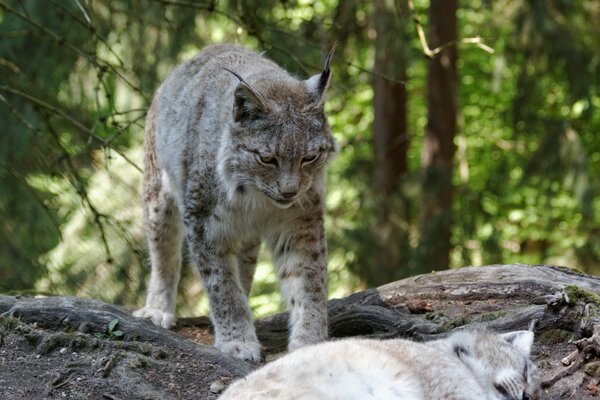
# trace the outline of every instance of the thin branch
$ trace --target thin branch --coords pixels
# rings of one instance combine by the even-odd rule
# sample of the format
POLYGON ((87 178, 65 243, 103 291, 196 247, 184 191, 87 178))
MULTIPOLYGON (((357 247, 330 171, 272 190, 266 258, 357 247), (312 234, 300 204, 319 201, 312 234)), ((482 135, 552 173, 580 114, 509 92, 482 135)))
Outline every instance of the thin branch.
MULTIPOLYGON (((118 62, 120 68, 124 68, 124 63, 120 56, 115 52, 110 44, 103 37, 99 35, 97 31, 90 21, 87 23, 80 18, 72 12, 62 4, 56 0, 51 0, 54 6, 59 8, 61 12, 65 13, 67 15, 82 26, 85 29, 94 37, 103 44, 105 45, 110 52, 115 58, 118 62)), ((79 0, 76 1, 79 3, 79 0)))
POLYGON ((15 74, 20 75, 22 72, 18 67, 17 65, 8 60, 4 58, 0 58, 0 66, 1 66, 8 69, 15 74))
MULTIPOLYGON (((55 228, 60 240, 62 240, 62 235, 58 221, 50 211, 48 207, 43 200, 39 197, 37 193, 27 182, 24 176, 7 164, 1 161, 0 162, 0 166, 10 174, 24 187, 31 193, 33 197, 44 211, 55 228)), ((39 129, 37 128, 20 113, 4 96, 0 94, 0 101, 7 105, 9 109, 27 128, 35 133, 39 133, 39 129)))
MULTIPOLYGON (((266 43, 270 49, 274 49, 285 54, 300 66, 306 74, 312 70, 318 70, 320 66, 308 64, 302 61, 289 50, 266 39, 253 30, 249 29, 246 23, 239 19, 215 7, 213 3, 207 4, 197 3, 188 1, 168 0, 151 0, 165 5, 174 6, 186 7, 199 10, 209 11, 224 16, 237 25, 245 29, 249 35, 256 38, 264 46, 266 43)), ((367 68, 362 67, 341 57, 338 52, 334 57, 334 59, 342 60, 345 65, 356 69, 362 72, 367 73, 379 79, 382 79, 394 83, 405 85, 407 81, 399 80, 367 68)), ((292 37, 296 40, 300 40, 316 49, 323 50, 319 45, 301 36, 295 35, 285 30, 266 24, 265 28, 275 32, 283 34, 292 37)))
MULTIPOLYGON (((121 239, 132 251, 135 255, 140 263, 143 263, 144 255, 142 248, 136 242, 129 232, 128 228, 124 227, 120 222, 100 213, 93 203, 88 194, 82 179, 72 161, 71 156, 61 143, 56 132, 50 124, 48 119, 44 118, 48 129, 61 151, 61 159, 65 161, 67 166, 67 171, 71 177, 70 182, 84 203, 92 213, 94 222, 97 226, 99 230, 101 239, 107 256, 107 261, 112 261, 112 256, 108 242, 107 235, 107 230, 104 223, 112 227, 118 232, 121 239)), ((28 184, 25 177, 6 163, 0 161, 0 168, 4 169, 12 176, 27 190, 31 193, 32 197, 36 200, 47 215, 56 230, 59 240, 63 241, 63 238, 59 222, 51 212, 43 200, 39 197, 37 192, 28 184)), ((7 106, 27 128, 35 133, 40 133, 40 130, 29 121, 0 93, 0 102, 5 103, 7 106)), ((137 108, 119 112, 115 112, 114 115, 123 115, 135 112, 141 112, 146 110, 143 108, 137 108)), ((112 178, 120 178, 118 175, 112 178)))
MULTIPOLYGON (((2 91, 16 95, 36 105, 46 109, 51 112, 60 116, 84 133, 88 134, 103 145, 105 146, 109 146, 105 139, 101 137, 77 120, 67 114, 62 110, 44 101, 29 94, 5 85, 0 85, 0 91, 2 91)), ((139 172, 143 172, 141 168, 121 151, 113 147, 110 147, 116 152, 125 160, 130 164, 136 168, 139 172)))
POLYGON ((453 46, 460 44, 474 44, 481 49, 491 54, 494 54, 494 49, 484 43, 481 37, 478 36, 469 38, 458 39, 451 41, 433 49, 430 49, 424 29, 420 19, 416 12, 414 5, 413 0, 408 0, 408 7, 413 17, 413 21, 416 27, 418 37, 422 47, 424 55, 428 58, 432 58, 447 48, 453 46))
POLYGON ((149 100, 145 94, 137 86, 132 83, 120 72, 111 64, 97 56, 83 50, 67 42, 63 38, 39 23, 35 21, 25 14, 20 12, 2 1, 0 3, 0 8, 1 8, 15 15, 24 21, 39 29, 46 34, 59 45, 64 46, 76 54, 89 60, 100 68, 105 68, 111 71, 132 89, 140 95, 145 101, 149 100))
POLYGON ((233 22, 240 26, 245 26, 245 24, 239 19, 231 15, 224 11, 217 9, 213 0, 209 3, 200 3, 191 1, 175 0, 152 0, 152 1, 166 5, 184 7, 200 10, 209 11, 224 16, 229 19, 233 22))
POLYGON ((91 26, 91 20, 85 9, 81 3, 80 0, 75 0, 77 5, 81 11, 85 18, 89 25, 90 24, 91 26))
POLYGON ((84 203, 92 213, 94 224, 98 227, 107 258, 107 263, 113 263, 113 258, 108 243, 105 226, 102 220, 103 218, 107 218, 104 214, 100 213, 90 198, 82 179, 77 169, 73 163, 72 158, 68 151, 62 144, 58 134, 52 125, 49 118, 45 115, 42 114, 46 126, 49 132, 54 139, 62 154, 62 159, 64 160, 70 177, 71 184, 84 203))
POLYGON ((44 200, 39 197, 37 191, 28 184, 25 177, 20 173, 16 170, 7 164, 0 160, 0 167, 6 171, 17 180, 18 183, 29 192, 48 217, 52 225, 55 229, 58 236, 59 240, 63 239, 61 230, 60 229, 60 224, 56 218, 51 212, 44 200))

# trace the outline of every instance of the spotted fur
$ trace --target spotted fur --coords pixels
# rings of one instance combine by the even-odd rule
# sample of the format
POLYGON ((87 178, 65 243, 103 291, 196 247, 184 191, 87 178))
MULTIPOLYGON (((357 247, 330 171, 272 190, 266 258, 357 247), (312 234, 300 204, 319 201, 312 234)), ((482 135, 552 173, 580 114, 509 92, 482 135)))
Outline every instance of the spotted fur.
POLYGON ((253 52, 231 45, 219 45, 208 48, 173 71, 156 93, 147 117, 145 140, 144 212, 152 269, 145 307, 135 312, 137 316, 149 318, 156 324, 169 328, 175 321, 175 297, 180 273, 182 241, 185 236, 192 260, 200 274, 210 301, 216 348, 243 359, 260 360, 260 350, 247 300, 250 290, 261 239, 271 249, 282 292, 290 309, 290 329, 289 346, 291 350, 324 340, 327 336, 326 283, 327 250, 323 227, 325 167, 336 148, 323 109, 324 95, 330 78, 329 57, 323 72, 303 81, 292 76, 271 61, 253 52))
POLYGON ((519 331, 502 335, 485 331, 465 331, 451 335, 445 339, 424 343, 417 343, 404 340, 390 340, 348 339, 306 347, 279 359, 265 366, 232 384, 218 400, 225 400, 396 400, 523 400, 540 399, 540 377, 537 369, 529 358, 534 333, 527 331, 519 331))

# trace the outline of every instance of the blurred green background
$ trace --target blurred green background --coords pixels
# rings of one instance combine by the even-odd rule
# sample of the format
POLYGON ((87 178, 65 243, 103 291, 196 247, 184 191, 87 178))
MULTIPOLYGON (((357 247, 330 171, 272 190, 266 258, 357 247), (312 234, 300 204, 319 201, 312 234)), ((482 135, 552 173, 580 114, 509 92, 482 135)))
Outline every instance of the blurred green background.
MULTIPOLYGON (((297 76, 306 77, 319 71, 324 55, 337 43, 326 110, 341 151, 329 172, 327 230, 330 255, 330 298, 411 275, 448 268, 499 263, 559 264, 597 275, 600 271, 600 50, 600 3, 596 0, 414 0, 339 1, 331 0, 0 0, 0 292, 87 296, 130 306, 142 305, 149 270, 139 202, 145 113, 153 92, 173 67, 210 43, 235 42, 264 53, 297 76)), ((252 307, 258 317, 282 308, 268 254, 262 255, 253 290, 252 307)), ((201 285, 187 266, 179 298, 180 315, 207 313, 201 285)))

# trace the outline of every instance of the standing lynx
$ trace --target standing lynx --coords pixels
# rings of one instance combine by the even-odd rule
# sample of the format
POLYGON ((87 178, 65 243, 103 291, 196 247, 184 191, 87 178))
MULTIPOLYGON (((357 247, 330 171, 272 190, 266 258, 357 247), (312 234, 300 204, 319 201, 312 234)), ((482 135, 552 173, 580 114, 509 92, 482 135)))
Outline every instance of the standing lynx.
POLYGON ((519 331, 501 334, 484 331, 461 331, 443 339, 425 343, 417 343, 399 339, 383 341, 364 339, 349 339, 319 344, 301 349, 261 368, 231 385, 218 400, 432 400, 436 399, 453 400, 530 400, 540 398, 540 376, 537 368, 529 359, 534 334, 529 331, 519 331))
POLYGON ((336 148, 323 110, 324 96, 330 79, 329 56, 323 72, 303 81, 295 78, 271 61, 255 53, 233 45, 217 45, 206 49, 173 71, 155 94, 147 119, 145 136, 144 213, 152 269, 145 307, 135 312, 136 316, 149 318, 156 324, 169 328, 175 321, 175 298, 180 274, 182 242, 185 236, 191 258, 198 270, 209 298, 217 348, 236 357, 255 361, 260 359, 260 346, 255 333, 248 299, 261 238, 271 250, 282 292, 290 311, 289 350, 324 340, 327 335, 326 280, 327 253, 323 223, 325 166, 336 148))

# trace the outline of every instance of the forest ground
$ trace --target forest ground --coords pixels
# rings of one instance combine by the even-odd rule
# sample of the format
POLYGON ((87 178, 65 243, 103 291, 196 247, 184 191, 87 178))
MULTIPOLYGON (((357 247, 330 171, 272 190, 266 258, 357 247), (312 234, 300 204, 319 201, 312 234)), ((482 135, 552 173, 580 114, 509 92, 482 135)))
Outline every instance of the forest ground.
MULTIPOLYGON (((0 399, 106 399, 113 400, 136 399, 213 399, 233 380, 257 367, 231 358, 204 344, 211 344, 210 322, 206 317, 181 319, 173 333, 133 317, 117 308, 94 300, 64 297, 35 298, 0 296, 0 399), (107 327, 115 318, 120 322, 111 329, 107 327)), ((485 327, 502 331, 525 329, 535 320, 536 337, 532 357, 541 370, 544 383, 544 399, 598 399, 598 385, 600 378, 599 337, 600 278, 579 274, 570 270, 555 267, 510 265, 459 269, 410 278, 329 302, 330 336, 337 337, 360 335, 382 339, 401 336, 421 340, 434 338, 464 327, 485 327)), ((285 350, 286 314, 279 314, 256 321, 257 330, 267 361, 285 350)))

